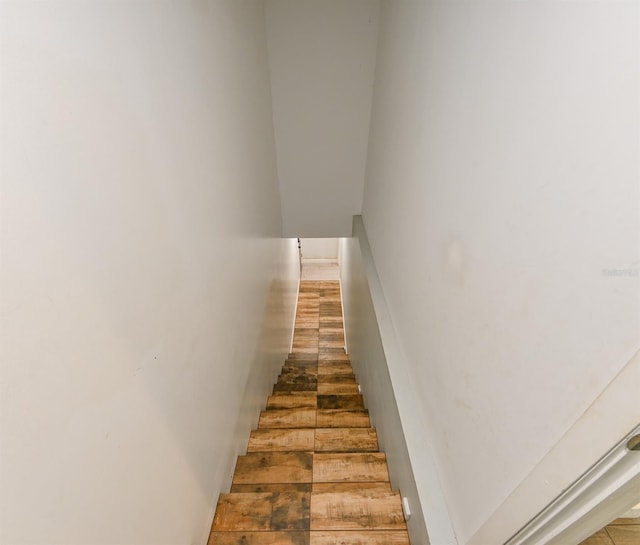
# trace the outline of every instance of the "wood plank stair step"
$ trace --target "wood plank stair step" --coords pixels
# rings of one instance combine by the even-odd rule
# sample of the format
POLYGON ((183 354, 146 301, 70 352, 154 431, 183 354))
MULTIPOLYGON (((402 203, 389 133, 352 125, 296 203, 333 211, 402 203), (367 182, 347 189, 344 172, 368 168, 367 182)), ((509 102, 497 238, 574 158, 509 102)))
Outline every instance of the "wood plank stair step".
POLYGON ((332 493, 342 493, 355 490, 371 489, 386 492, 392 491, 390 482, 376 481, 372 481, 370 482, 332 482, 326 483, 322 482, 318 483, 312 483, 312 491, 319 493, 331 492, 332 493))
POLYGON ((312 531, 310 534, 310 545, 409 545, 409 537, 406 530, 389 530, 363 531, 312 531))
POLYGON ((339 427, 350 428, 359 427, 370 428, 371 426, 368 410, 364 409, 352 410, 354 409, 317 409, 316 426, 324 428, 333 427, 339 427))
POLYGON ((324 375, 353 375, 353 369, 351 365, 346 363, 330 363, 326 364, 322 363, 318 363, 318 378, 320 378, 324 375))
POLYGON ((379 530, 383 529, 394 530, 404 530, 406 526, 402 509, 400 494, 396 492, 383 492, 366 488, 359 490, 354 490, 340 493, 324 492, 320 493, 316 492, 311 492, 311 530, 379 530))
POLYGON ((299 483, 312 482, 312 468, 313 454, 305 452, 293 452, 285 453, 275 452, 271 453, 259 452, 238 457, 233 478, 233 484, 255 484, 278 483, 299 483))
POLYGON ((225 532, 212 532, 209 538, 208 545, 309 545, 310 537, 308 532, 282 531, 284 532, 268 532, 264 531, 254 532, 247 532, 227 531, 225 532))
POLYGON ((378 445, 377 434, 375 430, 370 428, 317 428, 315 431, 315 452, 375 452, 379 450, 378 445))
POLYGON ((267 409, 300 408, 317 408, 317 394, 314 392, 304 392, 284 392, 269 396, 266 405, 267 409))
POLYGON ((317 397, 317 407, 320 409, 364 409, 364 404, 362 394, 340 395, 329 395, 319 394, 317 397))
POLYGON ((251 432, 247 450, 249 453, 262 452, 283 452, 302 451, 309 452, 314 450, 315 436, 315 429, 258 429, 251 432))
POLYGON ((316 426, 316 410, 311 408, 292 408, 288 409, 269 409, 261 412, 259 420, 259 429, 268 428, 308 428, 316 426))
POLYGON ((212 527, 212 531, 266 531, 289 530, 308 530, 310 525, 309 493, 297 492, 274 492, 270 493, 244 493, 220 494, 212 527))
POLYGON ((359 392, 357 383, 354 381, 352 382, 318 382, 317 389, 318 395, 344 395, 348 394, 357 395, 359 392))
POLYGON ((376 481, 388 482, 389 478, 385 453, 351 453, 329 454, 315 453, 313 460, 313 483, 330 482, 357 482, 376 481))

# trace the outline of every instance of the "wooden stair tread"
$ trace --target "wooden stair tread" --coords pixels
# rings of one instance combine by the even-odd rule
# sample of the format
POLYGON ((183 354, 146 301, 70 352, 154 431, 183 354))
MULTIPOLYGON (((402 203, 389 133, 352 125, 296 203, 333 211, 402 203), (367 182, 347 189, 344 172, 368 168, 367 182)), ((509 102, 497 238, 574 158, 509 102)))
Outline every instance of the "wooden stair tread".
POLYGON ((317 387, 317 395, 355 395, 359 394, 358 385, 354 382, 339 382, 335 383, 331 382, 318 382, 317 387))
POLYGON ((268 532, 270 531, 245 532, 232 531, 215 531, 210 534, 209 540, 207 545, 309 545, 310 541, 310 537, 308 532, 292 531, 268 532))
POLYGON ((315 452, 373 452, 378 451, 378 447, 377 434, 375 430, 370 428, 317 428, 315 431, 315 452))
POLYGON ((308 428, 316 426, 316 409, 310 408, 288 408, 284 409, 269 409, 261 412, 259 420, 259 429, 268 428, 308 428))
POLYGON ((384 530, 364 531, 360 530, 358 531, 312 531, 310 534, 310 545, 409 545, 409 537, 406 530, 384 530))
POLYGON ((315 431, 312 427, 308 429, 300 428, 292 429, 264 429, 252 430, 247 449, 249 453, 283 451, 281 452, 304 451, 313 451, 315 442, 315 431))
POLYGON ((401 505, 400 493, 394 492, 386 492, 369 489, 363 489, 337 493, 329 492, 311 492, 311 530, 348 530, 375 529, 403 530, 406 526, 401 505))
POLYGON ((233 479, 233 484, 283 483, 297 483, 312 482, 312 454, 305 452, 257 452, 238 457, 233 479))
POLYGON ((389 478, 385 454, 377 452, 373 453, 333 453, 327 454, 315 453, 313 460, 313 483, 352 481, 356 482, 377 481, 388 482, 389 478))
POLYGON ((213 531, 231 530, 236 531, 265 531, 288 530, 308 530, 310 525, 309 493, 297 492, 274 492, 270 493, 244 493, 220 494, 212 527, 213 531))
POLYGON ((298 408, 317 408, 317 396, 316 392, 304 392, 283 392, 270 396, 267 401, 267 409, 298 408))
POLYGON ((390 482, 386 481, 371 481, 367 482, 315 482, 311 484, 311 491, 318 493, 342 493, 355 490, 371 489, 386 492, 392 491, 390 482))
POLYGON ((370 420, 368 411, 365 409, 317 409, 316 423, 317 427, 327 428, 328 427, 339 427, 350 428, 359 427, 370 428, 370 420))

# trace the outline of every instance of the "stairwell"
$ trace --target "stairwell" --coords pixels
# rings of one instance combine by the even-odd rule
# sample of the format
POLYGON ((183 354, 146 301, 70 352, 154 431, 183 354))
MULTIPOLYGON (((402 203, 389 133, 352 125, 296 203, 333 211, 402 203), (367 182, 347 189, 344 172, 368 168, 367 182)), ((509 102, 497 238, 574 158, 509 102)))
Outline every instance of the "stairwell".
POLYGON ((258 428, 250 433, 247 454, 238 458, 230 492, 219 497, 208 545, 408 545, 409 541, 399 493, 391 490, 385 454, 379 451, 377 435, 371 424, 348 357, 344 349, 344 334, 339 281, 301 281, 292 352, 289 356, 260 416, 258 428))

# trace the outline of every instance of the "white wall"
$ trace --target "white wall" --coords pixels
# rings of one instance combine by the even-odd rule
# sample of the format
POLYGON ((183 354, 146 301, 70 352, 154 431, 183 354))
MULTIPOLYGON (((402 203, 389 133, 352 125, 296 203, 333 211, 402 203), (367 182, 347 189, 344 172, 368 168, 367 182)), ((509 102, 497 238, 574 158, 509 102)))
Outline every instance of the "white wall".
POLYGON ((390 319, 361 218, 357 216, 354 220, 354 237, 340 239, 339 256, 346 339, 350 358, 363 393, 373 426, 377 429, 381 451, 386 453, 392 486, 408 499, 411 512, 408 528, 412 545, 455 545, 455 537, 431 448, 426 440, 420 414, 415 409, 418 402, 410 391, 408 365, 399 349, 397 336, 390 319), (427 535, 426 524, 430 528, 427 535))
POLYGON ((386 2, 382 8, 363 215, 382 288, 405 356, 427 436, 434 447, 442 483, 459 543, 503 543, 640 420, 640 404, 631 401, 638 383, 622 383, 623 396, 601 397, 603 390, 628 363, 639 348, 640 270, 638 23, 638 2, 386 2), (586 411, 597 398, 600 416, 592 419, 586 411), (607 275, 609 270, 628 270, 627 276, 607 275), (527 490, 515 506, 512 495, 527 490))
POLYGON ((0 542, 7 544, 204 544, 218 493, 228 486, 236 455, 245 448, 249 429, 289 346, 298 269, 296 241, 280 240, 281 225, 262 3, 258 2, 230 0, 210 2, 4 2, 0 3, 1 257, 0 279, 2 323, 0 343, 0 542))
POLYGON ((305 238, 301 240, 302 259, 338 259, 338 243, 339 239, 335 238, 305 238))
POLYGON ((352 215, 360 212, 361 208, 377 36, 379 0, 266 0, 266 16, 275 131, 285 237, 328 237, 351 236, 352 215))

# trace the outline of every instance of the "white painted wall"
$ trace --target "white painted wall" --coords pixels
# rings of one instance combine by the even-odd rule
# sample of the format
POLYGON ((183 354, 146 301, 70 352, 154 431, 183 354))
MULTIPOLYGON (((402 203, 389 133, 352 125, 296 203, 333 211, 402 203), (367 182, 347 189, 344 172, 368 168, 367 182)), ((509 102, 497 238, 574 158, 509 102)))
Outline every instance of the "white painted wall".
POLYGON ((211 2, 1 2, 0 7, 1 254, 0 285, 2 324, 0 343, 0 543, 10 544, 204 544, 218 493, 228 486, 236 454, 245 449, 249 430, 289 346, 298 269, 296 242, 282 239, 263 10, 260 2, 228 0, 211 2))
POLYGON ((639 15, 637 2, 386 2, 382 8, 363 215, 381 284, 419 402, 416 407, 425 422, 425 434, 433 446, 445 494, 460 544, 503 543, 640 420, 636 382, 621 383, 623 395, 608 397, 602 391, 627 364, 639 348, 640 315, 639 104, 639 15), (595 416, 587 411, 596 399, 600 408, 595 416))
POLYGON ((266 0, 266 14, 269 58, 278 164, 285 236, 296 237, 328 237, 351 236, 352 215, 360 212, 361 208, 376 48, 379 0, 266 0))
POLYGON ((354 219, 354 237, 340 239, 339 256, 346 339, 350 358, 370 413, 372 424, 377 430, 381 451, 386 453, 392 486, 408 499, 412 515, 408 522, 411 544, 416 545, 455 545, 456 541, 433 455, 431 446, 426 440, 421 414, 415 410, 418 402, 411 386, 408 362, 403 358, 384 297, 361 218, 357 215, 354 219), (426 524, 430 528, 427 535, 426 524))
POLYGON ((339 239, 335 238, 306 238, 301 239, 302 259, 338 259, 338 243, 339 239))

